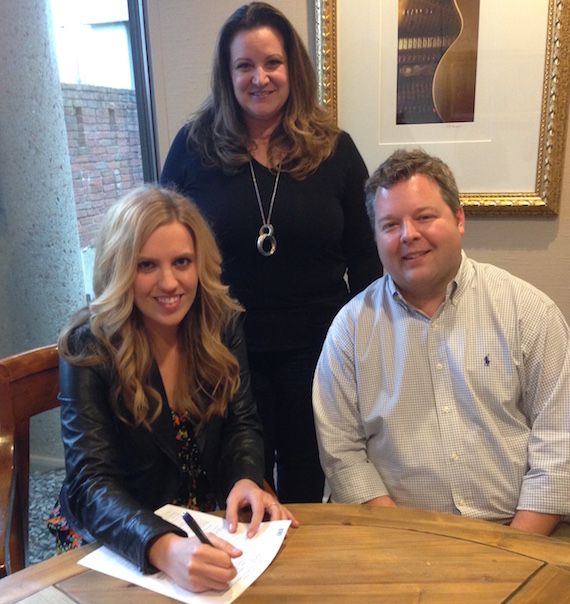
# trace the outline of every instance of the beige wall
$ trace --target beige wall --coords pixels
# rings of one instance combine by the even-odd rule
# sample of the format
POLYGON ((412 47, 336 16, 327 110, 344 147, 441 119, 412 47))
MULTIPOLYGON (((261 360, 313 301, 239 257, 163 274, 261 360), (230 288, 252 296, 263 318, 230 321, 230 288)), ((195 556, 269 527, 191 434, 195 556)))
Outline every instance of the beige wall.
MULTIPOLYGON (((528 281, 549 295, 560 307, 566 318, 570 323, 570 153, 566 153, 563 177, 560 214, 555 218, 540 217, 532 218, 500 218, 468 217, 464 245, 466 252, 475 259, 495 264, 528 281)), ((567 149, 570 143, 567 136, 567 149)))
MULTIPOLYGON (((196 109, 208 92, 210 67, 216 36, 223 21, 244 2, 226 0, 147 0, 154 81, 160 157, 163 162, 172 139, 190 112, 196 109)), ((496 264, 532 283, 553 298, 570 322, 570 152, 565 161, 560 215, 556 218, 468 217, 464 245, 468 254, 475 259, 496 264)), ((273 4, 285 13, 299 31, 305 41, 309 39, 313 16, 311 0, 274 0, 273 4)))

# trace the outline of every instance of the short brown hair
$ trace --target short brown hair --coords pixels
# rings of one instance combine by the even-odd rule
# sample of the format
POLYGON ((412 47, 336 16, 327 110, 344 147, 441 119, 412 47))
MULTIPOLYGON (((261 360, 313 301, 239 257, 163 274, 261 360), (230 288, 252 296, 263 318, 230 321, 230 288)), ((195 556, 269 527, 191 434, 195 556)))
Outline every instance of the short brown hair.
POLYGON ((443 200, 450 208, 454 215, 461 207, 458 188, 453 173, 447 164, 437 157, 430 155, 420 148, 410 150, 404 149, 397 149, 389 158, 384 161, 365 183, 366 203, 367 211, 373 226, 375 222, 375 200, 377 188, 389 189, 398 183, 407 181, 416 174, 422 174, 434 181, 438 186, 443 200))

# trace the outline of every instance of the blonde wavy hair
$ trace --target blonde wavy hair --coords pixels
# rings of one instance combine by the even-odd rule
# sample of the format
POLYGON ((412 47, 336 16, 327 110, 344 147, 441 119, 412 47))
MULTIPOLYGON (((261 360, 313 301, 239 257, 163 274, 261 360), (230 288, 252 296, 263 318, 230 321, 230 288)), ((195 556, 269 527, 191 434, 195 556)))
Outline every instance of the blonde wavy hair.
POLYGON ((250 156, 247 149, 252 143, 243 117, 242 110, 234 94, 230 67, 231 45, 237 33, 268 27, 280 33, 283 39, 287 57, 290 93, 284 107, 282 124, 272 133, 269 146, 269 166, 276 169, 281 161, 281 170, 288 172, 297 179, 302 179, 317 169, 333 152, 340 132, 329 112, 319 105, 317 97, 317 81, 311 61, 300 37, 286 17, 274 7, 262 2, 253 2, 237 9, 224 24, 219 35, 215 52, 211 80, 211 93, 202 106, 189 122, 188 140, 197 145, 204 164, 208 167, 223 169, 227 173, 235 173, 249 162, 250 156))
POLYGON ((134 303, 133 289, 140 250, 157 227, 177 221, 187 227, 194 240, 199 285, 195 301, 178 328, 184 362, 175 391, 176 400, 195 420, 198 430, 212 415, 224 415, 229 398, 239 389, 239 363, 221 340, 226 328, 242 309, 228 294, 228 288, 220 282, 221 257, 211 231, 193 204, 185 197, 173 191, 156 187, 142 187, 134 190, 110 209, 102 225, 95 255, 93 284, 95 299, 73 316, 59 338, 59 349, 63 359, 72 364, 91 365, 107 362, 111 364, 115 381, 111 395, 111 405, 115 414, 125 422, 125 409, 131 413, 136 424, 148 427, 161 412, 162 400, 159 394, 150 384, 149 379, 153 358, 141 315, 134 303), (87 323, 96 341, 95 346, 77 344, 77 328, 87 323))

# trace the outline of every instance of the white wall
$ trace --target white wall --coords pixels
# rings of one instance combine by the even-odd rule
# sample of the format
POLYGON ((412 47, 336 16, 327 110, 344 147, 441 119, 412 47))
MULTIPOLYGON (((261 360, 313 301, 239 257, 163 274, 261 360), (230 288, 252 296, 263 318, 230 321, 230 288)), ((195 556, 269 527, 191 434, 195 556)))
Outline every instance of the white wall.
MULTIPOLYGON (((197 108, 208 92, 211 61, 217 34, 222 23, 243 2, 227 0, 147 0, 157 116, 160 158, 163 162, 172 139, 191 111, 197 108)), ((560 215, 556 218, 538 217, 468 217, 464 245, 467 253, 475 259, 496 264, 532 283, 553 298, 570 322, 570 151, 565 161, 560 215)), ((312 22, 312 0, 274 0, 273 4, 285 13, 295 26, 305 41, 309 39, 308 27, 312 22)))

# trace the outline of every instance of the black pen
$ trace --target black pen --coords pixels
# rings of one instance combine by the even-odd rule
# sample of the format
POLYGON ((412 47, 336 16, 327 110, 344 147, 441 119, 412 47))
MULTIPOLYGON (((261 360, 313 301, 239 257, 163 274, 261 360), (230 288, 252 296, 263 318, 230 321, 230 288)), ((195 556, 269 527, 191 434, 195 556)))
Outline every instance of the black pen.
POLYGON ((214 547, 212 543, 204 533, 196 521, 187 511, 182 514, 183 519, 195 535, 197 536, 201 543, 209 545, 214 547))

